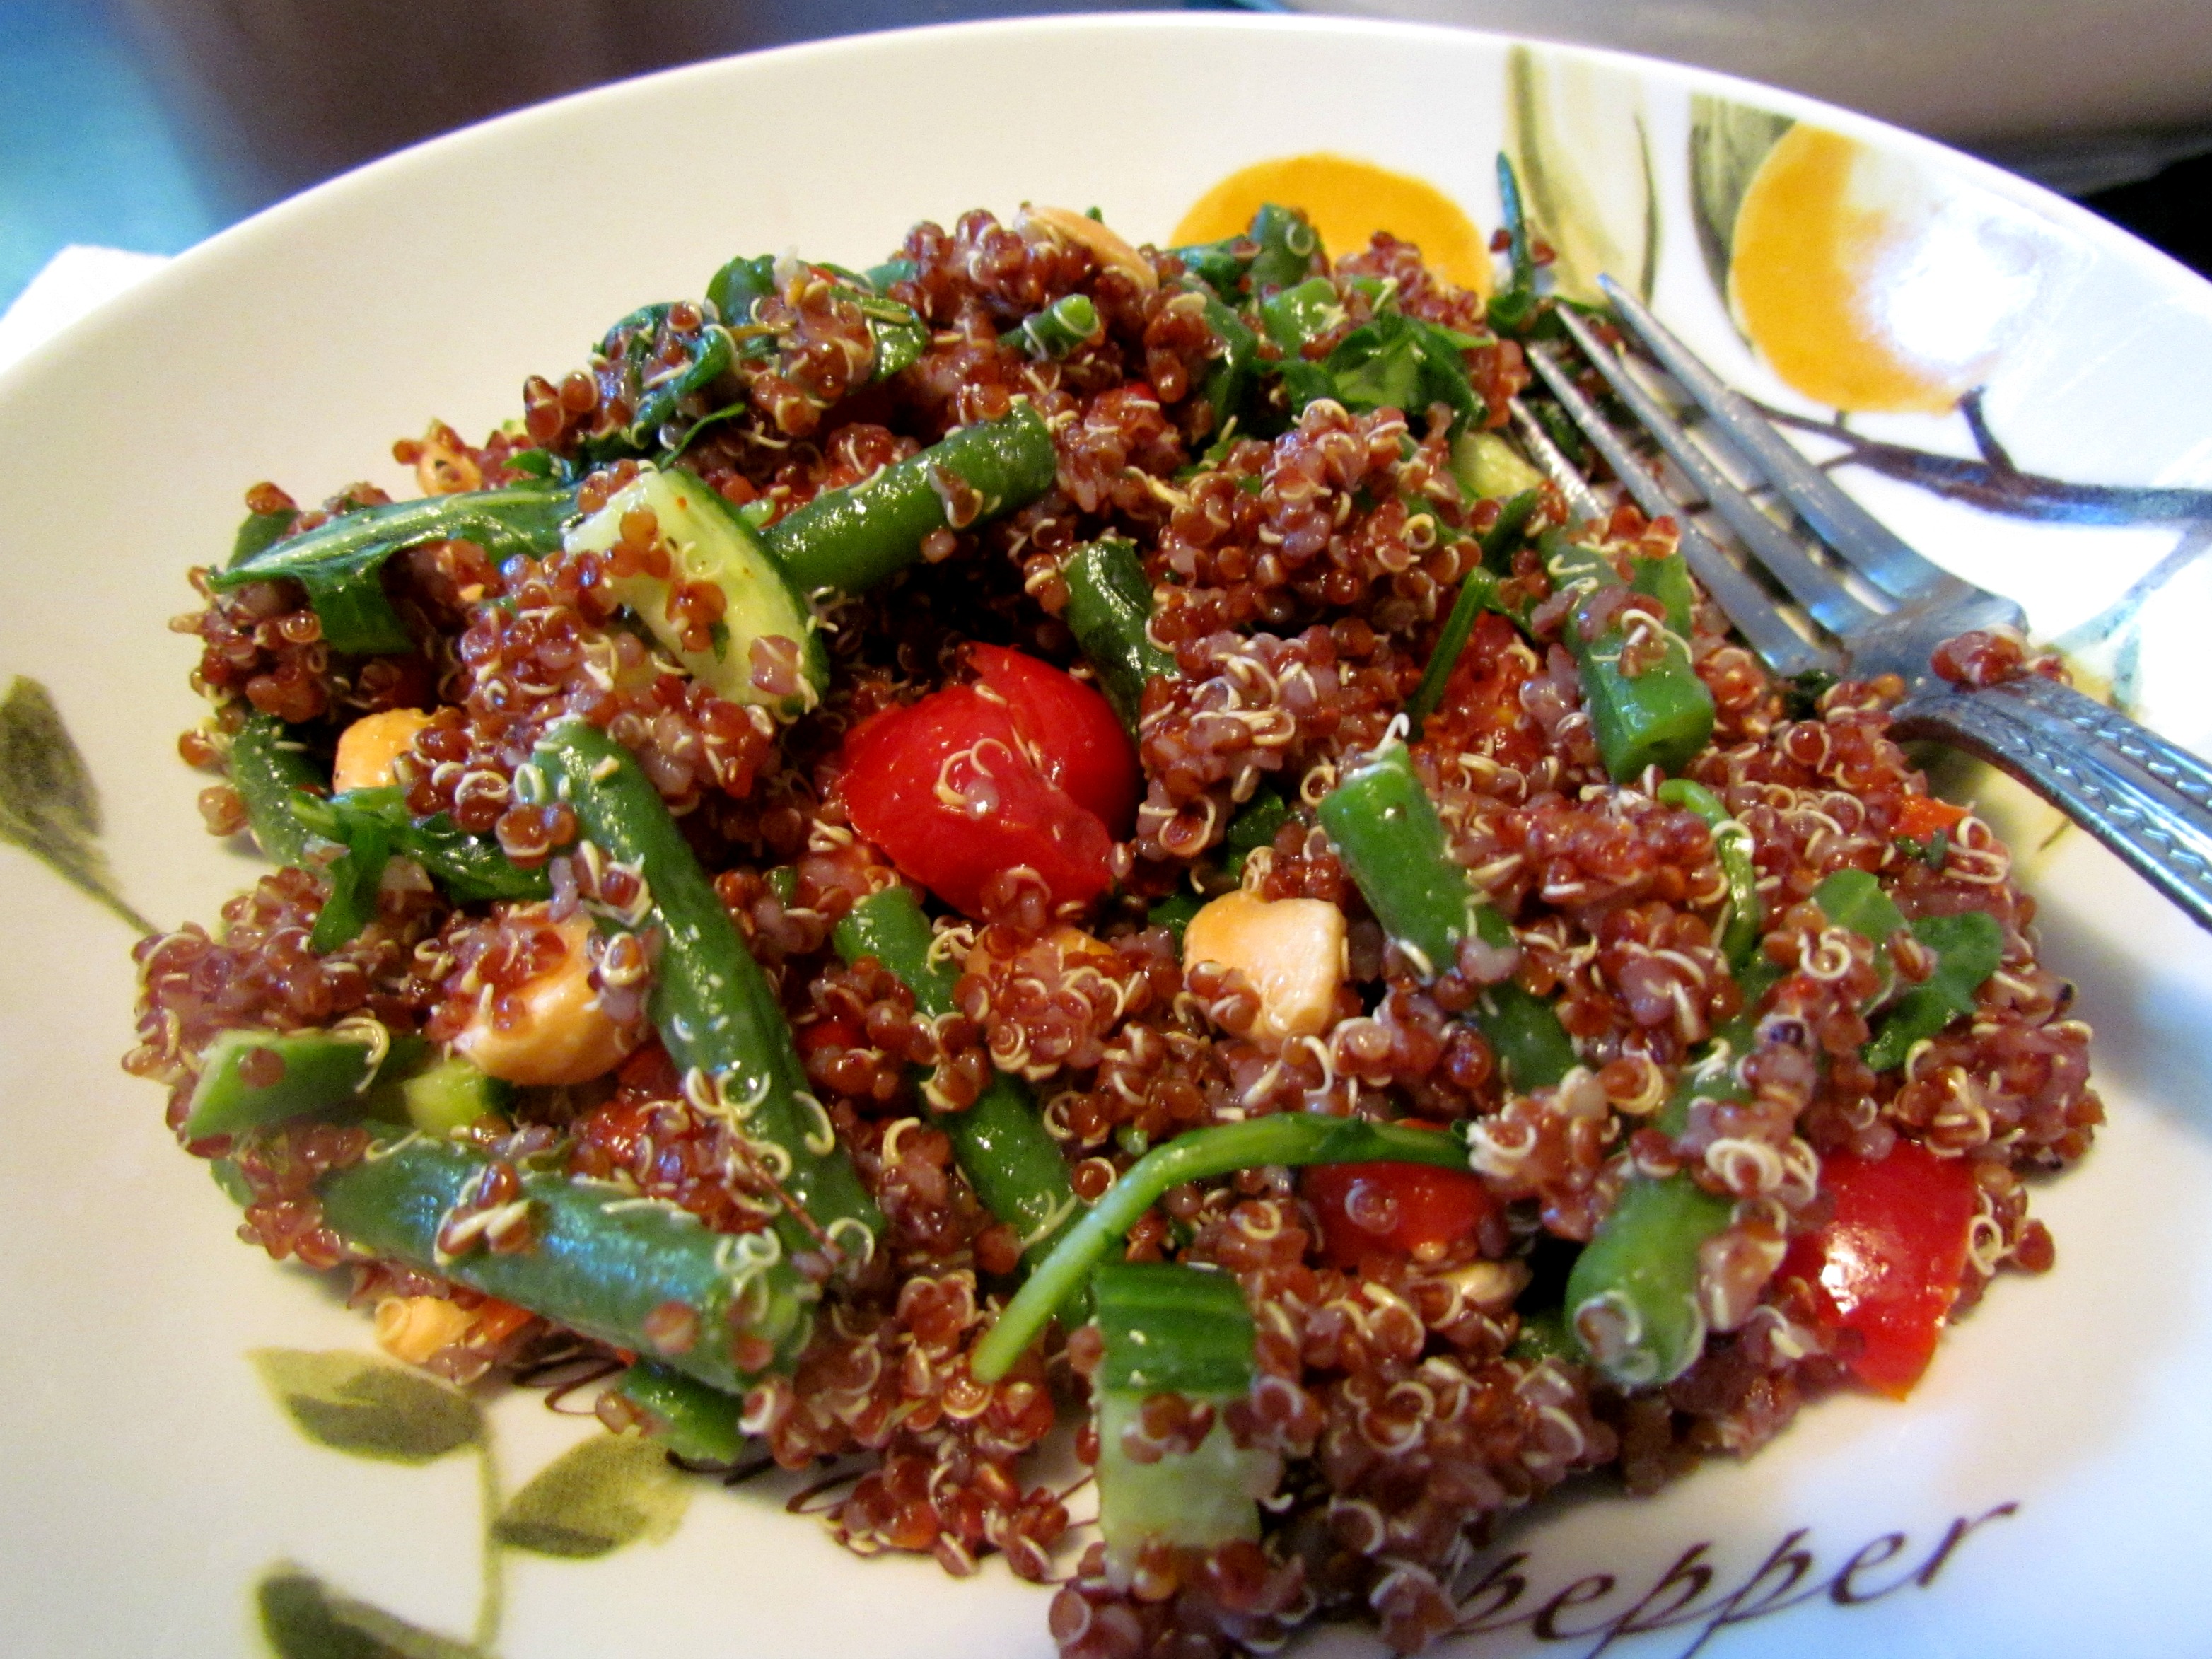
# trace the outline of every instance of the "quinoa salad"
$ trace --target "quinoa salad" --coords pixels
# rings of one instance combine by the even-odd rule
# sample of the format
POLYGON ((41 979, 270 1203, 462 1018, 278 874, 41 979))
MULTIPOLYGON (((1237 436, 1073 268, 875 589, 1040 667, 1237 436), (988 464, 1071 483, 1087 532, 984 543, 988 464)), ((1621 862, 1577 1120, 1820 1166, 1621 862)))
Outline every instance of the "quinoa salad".
MULTIPOLYGON (((517 417, 478 443, 441 422, 392 447, 420 496, 357 484, 317 505, 257 483, 229 557, 191 572, 204 720, 179 739, 210 834, 251 837, 273 867, 220 915, 142 941, 136 1074, 167 1090, 167 1126, 242 1209, 241 1239, 344 1280, 387 1354, 464 1387, 581 1363, 609 1431, 657 1437, 685 1468, 819 1470, 839 1540, 1052 1583, 1050 1632, 1067 1659, 1182 1659, 1272 1650, 1313 1620, 1362 1619, 1407 1654, 1445 1636, 1497 1522, 1572 1478, 1645 1494, 1711 1455, 1753 1454, 1814 1399, 1844 1389, 1904 1395, 1996 1274, 2053 1262, 2027 1184, 2083 1157, 2102 1115, 2070 987, 2045 967, 2007 849, 1972 809, 1940 799, 1887 730, 1898 684, 1774 678, 1688 576, 1672 523, 1624 505, 1583 520, 1510 434, 1516 398, 1602 480, 1529 380, 1523 343, 1561 334, 1544 264, 1508 198, 1496 293, 1455 289, 1389 234, 1332 259, 1302 214, 1270 206, 1228 241, 1159 250, 1058 206, 922 223, 869 270, 769 256, 732 258, 699 295, 623 316, 578 368, 526 381, 517 417)), ((1960 681, 2020 669, 2018 641, 1978 635, 1938 653, 1960 681)))

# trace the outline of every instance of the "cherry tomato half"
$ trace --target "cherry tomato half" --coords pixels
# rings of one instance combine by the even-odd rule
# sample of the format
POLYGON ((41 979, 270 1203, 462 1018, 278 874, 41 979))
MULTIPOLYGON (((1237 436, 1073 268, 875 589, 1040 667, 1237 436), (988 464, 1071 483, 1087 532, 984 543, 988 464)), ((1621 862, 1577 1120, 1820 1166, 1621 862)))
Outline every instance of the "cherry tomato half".
POLYGON ((1324 1257, 1331 1267, 1354 1273, 1367 1258, 1386 1254, 1434 1260, 1471 1237, 1483 1241, 1487 1254, 1503 1247, 1503 1212, 1498 1200, 1474 1173, 1411 1163, 1376 1162, 1313 1166, 1303 1171, 1300 1188, 1320 1222, 1324 1257))
POLYGON ((853 822, 905 874, 965 914, 977 915, 983 888, 999 872, 1024 864, 1038 871, 1055 902, 1088 901, 1110 885, 1113 838, 1133 811, 1138 783, 1134 754, 1101 694, 1049 665, 1000 647, 972 647, 981 680, 949 688, 865 721, 845 739, 841 792, 853 822))
POLYGON ((1900 1140, 1887 1157, 1875 1162, 1838 1153, 1824 1160, 1820 1185, 1835 1200, 1834 1218, 1825 1228, 1792 1240, 1780 1276, 1802 1279, 1811 1291, 1823 1327, 1860 1333, 1864 1345, 1852 1370, 1868 1386, 1901 1399, 1924 1373, 1958 1291, 1978 1205, 1972 1170, 1964 1159, 1939 1158, 1917 1143, 1900 1140))

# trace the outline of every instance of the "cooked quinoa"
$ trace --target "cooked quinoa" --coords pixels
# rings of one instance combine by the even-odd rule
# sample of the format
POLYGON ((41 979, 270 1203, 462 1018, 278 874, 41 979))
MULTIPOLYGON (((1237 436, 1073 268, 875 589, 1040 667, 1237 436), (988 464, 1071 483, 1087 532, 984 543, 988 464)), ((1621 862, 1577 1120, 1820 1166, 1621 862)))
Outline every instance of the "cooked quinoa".
MULTIPOLYGON (((1228 343, 1193 262, 1039 211, 924 224, 869 278, 781 261, 742 317, 682 301, 630 331, 637 347, 529 380, 515 422, 479 445, 441 423, 393 447, 425 497, 573 486, 572 523, 675 468, 769 536, 817 501, 1026 407, 1050 434, 1050 484, 1010 511, 940 467, 943 522, 866 591, 805 594, 828 664, 817 696, 799 641, 760 638, 735 691, 679 665, 728 636, 727 595, 672 566, 663 525, 628 509, 601 546, 496 556, 478 538, 435 536, 393 551, 381 567, 410 649, 334 650, 301 580, 193 573, 194 684, 210 705, 179 744, 213 778, 199 807, 211 834, 233 836, 256 805, 234 753, 252 720, 313 763, 365 715, 416 710, 382 777, 416 823, 444 814, 544 896, 458 902, 410 856, 395 855, 341 943, 313 948, 337 848, 312 841, 299 859, 195 923, 138 945, 138 1044, 124 1064, 169 1090, 168 1124, 244 1202, 241 1237, 269 1255, 343 1270, 404 1357, 462 1384, 576 1340, 522 1303, 471 1285, 466 1264, 537 1243, 523 1175, 551 1170, 681 1209, 714 1235, 763 1243, 799 1207, 711 1079, 672 1060, 655 1015, 654 894, 546 790, 540 743, 580 721, 618 745, 672 813, 795 1037, 811 1096, 880 1224, 872 1249, 789 1245, 811 1334, 790 1352, 676 1301, 595 1347, 679 1363, 702 1344, 742 1376, 743 1431, 787 1469, 859 1458, 835 1534, 857 1553, 927 1553, 964 1576, 1001 1553, 1026 1578, 1057 1583, 1053 1636, 1071 1659, 1266 1650, 1303 1623, 1370 1617, 1401 1651, 1449 1631, 1455 1583, 1498 1521, 1573 1475, 1648 1492, 1707 1455, 1750 1454, 1812 1399, 1852 1382, 1862 1334, 1822 1311, 1816 1285, 1784 1269, 1832 1218, 1837 1159, 1878 1164, 1910 1142, 1968 1176, 1970 1221, 1957 1281, 1929 1287, 1958 1318, 2002 1270, 2052 1262, 2027 1179, 2081 1158, 2102 1115, 2069 987, 2039 961, 2034 905, 1990 827, 1960 815, 1923 838, 1927 783, 1887 731, 1894 684, 1783 684, 1698 599, 1680 644, 1711 700, 1711 736, 1675 774, 1704 787, 1741 827, 1762 915, 1752 974, 1730 964, 1717 830, 1696 811, 1661 802, 1658 770, 1609 775, 1569 635, 1657 615, 1625 586, 1554 591, 1547 532, 1596 550, 1619 570, 1673 551, 1675 526, 1623 506, 1595 525, 1547 484, 1510 504, 1476 495, 1455 441, 1507 428, 1507 402, 1529 381, 1482 300, 1430 274, 1414 248, 1383 235, 1301 280, 1328 283, 1328 324, 1286 352, 1258 337, 1258 393, 1231 428, 1205 390, 1228 343), (970 1368, 1040 1241, 992 1210, 957 1156, 954 1120, 1006 1077, 1027 1089, 1079 1207, 1099 1200, 1150 1148, 1278 1113, 1414 1121, 1455 1133, 1486 1196, 1480 1225, 1387 1249, 1401 1218, 1386 1184, 1342 1201, 1377 1246, 1351 1261, 1330 1248, 1309 1176, 1280 1164, 1172 1185, 1115 1242, 1129 1262, 1175 1262, 1233 1277, 1253 1320, 1249 1386, 1209 1402, 1163 1389, 1145 1400, 1121 1450, 1146 1466, 1205 1440, 1218 1418, 1274 1475, 1257 1536, 1073 1549, 1072 1509, 1036 1455, 1057 1419, 1080 1419, 1079 1453, 1099 1459, 1100 1329, 1064 1310, 1002 1376, 970 1368), (856 731, 946 688, 976 684, 990 646, 1098 681, 1068 622, 1071 560, 1108 541, 1128 544, 1150 591, 1156 665, 1131 710, 1136 794, 1096 889, 1067 899, 1033 867, 988 872, 965 910, 927 899, 935 961, 957 972, 947 1013, 878 960, 840 954, 836 927, 858 902, 904 884, 896 857, 857 827, 856 731), (608 1042, 589 1079, 518 1082, 447 1137, 480 1161, 429 1261, 365 1249, 325 1213, 324 1183, 408 1128, 352 1102, 223 1133, 188 1131, 212 1044, 224 1033, 363 1032, 414 1054, 489 1053, 538 1018, 535 993, 572 956, 608 1042), (1318 810, 1340 781, 1412 733, 1405 712, 1487 550, 1498 604, 1482 611, 1406 757, 1503 941, 1434 961, 1388 936, 1318 810), (1632 1184, 1674 1179, 1734 1206, 1696 1249, 1694 1360, 1638 1387, 1592 1362, 1602 1322, 1547 1343, 1578 1254, 1632 1184), (1938 954, 1908 927, 1871 939, 1836 922, 1815 892, 1838 872, 1866 872, 1905 921, 1988 916, 1999 959, 1966 1009, 1878 1072, 1865 1058, 1887 998, 1931 980, 1938 954), (1437 328, 1456 352, 1473 412, 1285 400, 1285 357, 1317 366, 1384 312, 1437 328), (1334 915, 1341 959, 1293 1018, 1251 971, 1184 951, 1181 926, 1200 901, 1316 902, 1334 915), (1556 1015, 1576 1063, 1555 1081, 1518 1088, 1474 1012, 1516 985, 1556 1015), (731 362, 635 435, 640 405, 719 327, 738 343, 731 362), (1735 1095, 1662 1110, 1733 1026, 1735 1095), (1074 295, 1094 325, 1071 349, 1040 350, 1023 327, 1074 295), (884 317, 904 308, 922 331, 913 360, 881 375, 884 317), (625 581, 665 592, 654 629, 617 596, 625 581)), ((304 511, 272 484, 247 492, 278 549, 390 498, 360 483, 304 511)), ((611 1389, 599 1415, 617 1431, 653 1431, 652 1413, 611 1389)), ((939 781, 979 817, 1019 811, 985 786, 939 781)), ((240 1076, 275 1086, 284 1062, 252 1050, 240 1076)))

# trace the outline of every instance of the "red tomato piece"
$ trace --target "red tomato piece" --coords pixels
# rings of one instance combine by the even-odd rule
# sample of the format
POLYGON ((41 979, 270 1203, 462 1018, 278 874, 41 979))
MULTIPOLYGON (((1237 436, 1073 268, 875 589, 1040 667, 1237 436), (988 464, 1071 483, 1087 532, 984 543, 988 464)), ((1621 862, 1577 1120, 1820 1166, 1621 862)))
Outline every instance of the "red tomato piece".
MULTIPOLYGON (((1023 864, 1037 870, 1056 902, 1089 901, 1110 886, 1112 834, 1091 800, 1113 805, 1133 798, 1133 783, 1118 787, 1099 766, 1091 733, 1066 713, 1088 697, 1112 720, 1102 696, 1042 664, 1003 652, 1018 667, 996 663, 1002 683, 1020 686, 1035 733, 1018 721, 1016 698, 984 684, 956 685, 863 722, 845 740, 842 793, 853 822, 904 873, 967 915, 978 915, 982 890, 994 874, 1023 864), (1036 711, 1045 694, 1059 697, 1060 724, 1036 711), (1043 694, 1046 675, 1066 684, 1043 694)), ((1112 732, 1125 766, 1134 774, 1127 741, 1116 726, 1112 732)))
POLYGON ((1923 842, 1937 833, 1952 830, 1968 815, 1968 809, 1931 796, 1912 795, 1905 798, 1899 810, 1895 835, 1923 842))
POLYGON ((1864 1345, 1852 1368, 1860 1381, 1880 1391, 1901 1399, 1924 1373, 1958 1291, 1978 1203, 1972 1170, 1964 1159, 1939 1158, 1915 1141, 1899 1140, 1889 1156, 1875 1162, 1838 1153, 1824 1160, 1820 1184, 1835 1199, 1834 1218, 1825 1228, 1793 1239, 1780 1274, 1805 1281, 1824 1328, 1858 1332, 1864 1345))
POLYGON ((969 647, 969 659, 986 695, 1003 696, 1014 725, 1027 741, 1044 777, 1099 817, 1115 836, 1126 834, 1133 818, 1141 784, 1134 751, 1110 705, 1095 689, 1051 665, 1004 647, 980 643, 969 647))
POLYGON ((1364 1260, 1382 1254, 1433 1258, 1465 1241, 1499 1227, 1503 1213, 1496 1198, 1474 1173, 1413 1163, 1373 1162, 1313 1166, 1303 1171, 1301 1188, 1320 1222, 1324 1257, 1331 1266, 1356 1273, 1364 1260))

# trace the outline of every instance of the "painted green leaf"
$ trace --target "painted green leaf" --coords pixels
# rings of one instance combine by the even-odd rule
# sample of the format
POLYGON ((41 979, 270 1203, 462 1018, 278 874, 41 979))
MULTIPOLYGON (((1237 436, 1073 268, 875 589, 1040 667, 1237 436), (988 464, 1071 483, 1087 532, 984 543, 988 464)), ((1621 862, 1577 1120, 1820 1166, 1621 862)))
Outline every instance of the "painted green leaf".
POLYGON ((516 1549, 568 1559, 593 1559, 641 1540, 659 1541, 674 1532, 690 1500, 690 1486, 669 1463, 663 1447, 635 1437, 599 1436, 580 1443, 542 1470, 512 1498, 494 1526, 495 1541, 516 1549))
POLYGON ((1639 82, 1633 74, 1598 63, 1570 59, 1519 46, 1508 57, 1508 149, 1521 182, 1524 210, 1537 238, 1553 249, 1553 277, 1558 292, 1584 303, 1603 300, 1595 279, 1607 273, 1649 298, 1656 276, 1661 243, 1656 179, 1648 143, 1639 82))
POLYGON ((263 1634, 277 1659, 483 1659, 481 1649, 420 1628, 368 1604, 336 1592, 313 1574, 290 1563, 279 1563, 266 1573, 257 1588, 256 1599, 263 1634))
POLYGON ((305 1435, 321 1445, 351 1455, 410 1464, 423 1464, 477 1443, 483 1436, 482 1415, 475 1401, 455 1389, 425 1376, 349 1352, 260 1349, 249 1355, 272 1395, 305 1435))
POLYGON ((17 676, 0 708, 0 839, 21 847, 143 933, 154 928, 124 900, 97 842, 101 823, 97 793, 92 778, 47 690, 35 679, 17 676))
POLYGON ((1695 228, 1707 270, 1717 291, 1726 300, 1735 222, 1746 190, 1769 152, 1794 124, 1793 118, 1729 100, 1701 94, 1692 95, 1689 166, 1695 228))

